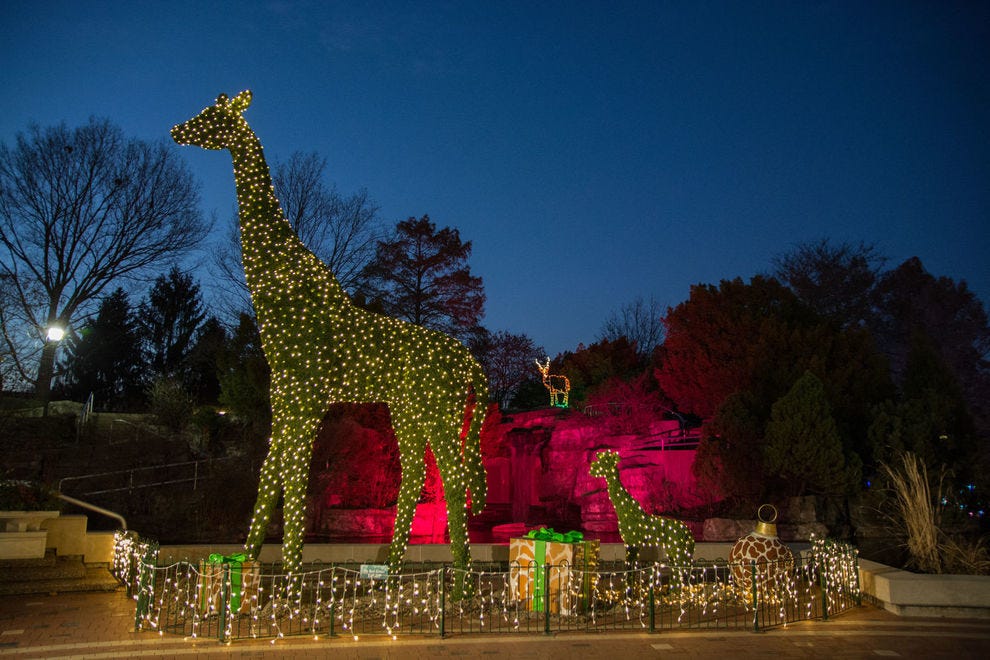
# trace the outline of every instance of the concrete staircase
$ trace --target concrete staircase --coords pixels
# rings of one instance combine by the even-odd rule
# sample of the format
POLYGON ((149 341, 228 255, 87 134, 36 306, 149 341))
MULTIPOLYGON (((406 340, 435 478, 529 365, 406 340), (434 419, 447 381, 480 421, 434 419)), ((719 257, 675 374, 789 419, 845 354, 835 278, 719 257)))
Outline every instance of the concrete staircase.
POLYGON ((0 596, 32 594, 45 594, 71 592, 113 591, 122 588, 105 565, 86 565, 79 556, 58 556, 53 549, 49 549, 44 558, 32 559, 12 559, 0 560, 0 596))

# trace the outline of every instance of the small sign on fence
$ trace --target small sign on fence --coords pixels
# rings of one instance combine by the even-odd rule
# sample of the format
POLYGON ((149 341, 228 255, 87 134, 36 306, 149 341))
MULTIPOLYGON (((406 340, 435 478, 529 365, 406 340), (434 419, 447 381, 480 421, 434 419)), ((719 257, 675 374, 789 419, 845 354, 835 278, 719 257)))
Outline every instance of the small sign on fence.
POLYGON ((381 564, 361 564, 359 573, 360 579, 383 580, 387 579, 388 575, 388 566, 381 564))

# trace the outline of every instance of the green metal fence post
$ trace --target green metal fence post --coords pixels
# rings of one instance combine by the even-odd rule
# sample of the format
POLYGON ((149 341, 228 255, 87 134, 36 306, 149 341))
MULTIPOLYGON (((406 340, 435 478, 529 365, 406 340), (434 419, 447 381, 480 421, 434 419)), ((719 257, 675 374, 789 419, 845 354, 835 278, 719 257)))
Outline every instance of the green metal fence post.
POLYGON ((220 609, 218 622, 219 628, 218 633, 220 642, 224 644, 227 640, 227 621, 229 614, 229 610, 230 592, 229 588, 230 578, 230 564, 225 562, 221 566, 221 575, 220 573, 221 585, 219 603, 220 609))
POLYGON ((444 565, 439 570, 440 607, 440 637, 444 639, 445 633, 445 591, 446 571, 444 565))
POLYGON ((826 562, 819 559, 819 569, 822 605, 823 621, 828 621, 829 616, 828 607, 827 577, 826 572, 826 562))
POLYGON ((649 633, 655 633, 655 585, 651 582, 649 589, 649 633))
POLYGON ((547 636, 551 634, 550 627, 550 595, 551 591, 550 586, 550 564, 544 564, 542 568, 544 573, 543 586, 544 584, 543 598, 544 620, 544 632, 547 636))
POLYGON ((152 580, 154 567, 145 561, 143 557, 137 557, 139 580, 135 616, 135 631, 140 630, 140 623, 142 618, 147 614, 149 606, 149 584, 152 580))
POLYGON ((750 569, 751 567, 751 590, 753 613, 753 632, 759 632, 758 615, 758 594, 756 560, 751 560, 750 569))
POLYGON ((853 567, 855 578, 855 602, 857 607, 862 606, 862 596, 860 580, 859 561, 858 551, 850 547, 846 550, 853 553, 854 561, 854 567, 853 567))
POLYGON ((330 620, 329 625, 328 636, 332 639, 335 635, 334 627, 335 623, 335 617, 334 584, 334 578, 336 574, 335 568, 335 564, 331 564, 330 599, 329 614, 330 620))

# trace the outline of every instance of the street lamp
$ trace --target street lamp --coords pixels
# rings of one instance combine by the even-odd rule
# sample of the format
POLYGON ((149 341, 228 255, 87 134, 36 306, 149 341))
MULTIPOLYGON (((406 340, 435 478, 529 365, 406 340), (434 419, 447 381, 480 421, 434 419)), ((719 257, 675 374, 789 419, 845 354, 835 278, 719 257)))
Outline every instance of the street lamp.
POLYGON ((57 347, 57 342, 61 341, 65 334, 65 329, 59 326, 53 325, 47 328, 46 335, 46 339, 42 360, 51 360, 52 366, 46 369, 44 388, 43 407, 43 417, 47 417, 49 410, 49 404, 51 396, 51 381, 54 375, 54 358, 57 347), (50 350, 50 355, 43 355, 48 352, 50 350))

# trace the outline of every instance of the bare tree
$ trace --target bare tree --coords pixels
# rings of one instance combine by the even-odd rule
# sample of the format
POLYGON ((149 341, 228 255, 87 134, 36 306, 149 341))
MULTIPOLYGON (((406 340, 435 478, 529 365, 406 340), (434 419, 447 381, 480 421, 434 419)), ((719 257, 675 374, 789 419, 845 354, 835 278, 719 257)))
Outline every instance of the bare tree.
POLYGON ((502 410, 506 409, 522 383, 533 378, 534 371, 533 360, 545 352, 543 348, 534 344, 533 340, 525 334, 513 334, 507 331, 490 332, 484 328, 478 327, 468 343, 470 350, 482 365, 488 380, 490 395, 490 401, 498 403, 502 410))
MULTIPOLYGON (((378 207, 363 189, 348 197, 342 196, 333 185, 326 182, 326 160, 315 153, 294 152, 286 162, 275 164, 272 179, 276 194, 290 223, 306 246, 328 265, 343 288, 352 292, 358 288, 362 271, 373 256, 381 231, 378 221, 378 207)), ((219 285, 227 295, 226 311, 232 317, 251 306, 240 260, 239 229, 235 216, 228 239, 219 246, 214 258, 214 270, 220 281, 219 285)))
POLYGON ((856 245, 846 243, 832 244, 827 238, 799 244, 790 252, 773 258, 775 268, 773 275, 792 290, 801 300, 816 312, 839 323, 842 327, 855 327, 867 323, 871 317, 871 297, 885 261, 874 245, 861 242, 856 245))
POLYGON ((613 342, 623 337, 635 345, 637 353, 642 357, 648 357, 664 341, 665 331, 662 319, 664 312, 663 307, 652 296, 647 303, 642 297, 637 297, 634 301, 613 312, 605 322, 599 334, 599 339, 613 342))
POLYGON ((166 141, 154 143, 125 138, 121 130, 107 120, 91 119, 88 124, 71 130, 63 124, 43 129, 32 125, 26 134, 18 134, 14 147, 0 144, 0 273, 7 276, 14 302, 6 308, 2 336, 20 380, 34 383, 37 395, 47 402, 53 373, 56 344, 44 340, 47 327, 73 328, 95 311, 101 292, 123 280, 149 277, 152 267, 174 259, 196 245, 209 230, 199 211, 199 191, 190 172, 166 141))

